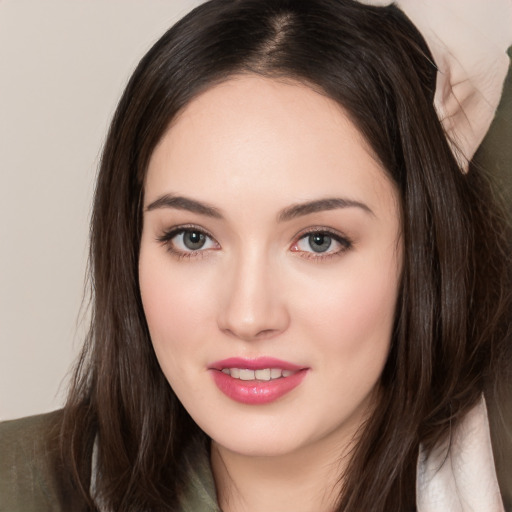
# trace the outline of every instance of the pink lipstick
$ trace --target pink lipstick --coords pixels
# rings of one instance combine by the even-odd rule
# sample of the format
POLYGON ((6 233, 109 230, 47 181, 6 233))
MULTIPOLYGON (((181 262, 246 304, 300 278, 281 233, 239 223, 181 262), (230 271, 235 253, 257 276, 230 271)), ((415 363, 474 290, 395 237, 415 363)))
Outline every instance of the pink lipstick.
POLYGON ((256 359, 230 358, 213 363, 209 368, 216 385, 226 396, 240 403, 255 405, 270 403, 280 398, 298 386, 306 375, 308 369, 288 362, 268 357, 261 357, 256 359))

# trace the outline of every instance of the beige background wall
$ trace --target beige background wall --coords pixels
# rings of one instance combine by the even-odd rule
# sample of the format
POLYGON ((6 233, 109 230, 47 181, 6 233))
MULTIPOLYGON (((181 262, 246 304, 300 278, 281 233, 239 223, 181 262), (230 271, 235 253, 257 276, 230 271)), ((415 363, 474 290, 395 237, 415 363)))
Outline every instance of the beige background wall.
POLYGON ((101 148, 108 124, 124 85, 137 62, 154 41, 175 21, 201 1, 191 0, 0 0, 0 420, 52 410, 62 405, 68 371, 83 337, 84 327, 78 323, 86 264, 88 224, 93 185, 101 148))

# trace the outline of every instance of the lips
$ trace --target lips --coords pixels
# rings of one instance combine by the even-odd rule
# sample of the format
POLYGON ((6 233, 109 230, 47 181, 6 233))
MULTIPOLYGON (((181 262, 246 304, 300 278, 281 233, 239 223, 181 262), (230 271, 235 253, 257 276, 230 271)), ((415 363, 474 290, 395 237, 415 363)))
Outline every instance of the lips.
POLYGON ((233 400, 246 404, 254 405, 270 403, 290 392, 298 386, 306 375, 308 369, 291 363, 273 358, 264 357, 255 359, 231 358, 213 363, 209 368, 215 383, 221 392, 233 400))

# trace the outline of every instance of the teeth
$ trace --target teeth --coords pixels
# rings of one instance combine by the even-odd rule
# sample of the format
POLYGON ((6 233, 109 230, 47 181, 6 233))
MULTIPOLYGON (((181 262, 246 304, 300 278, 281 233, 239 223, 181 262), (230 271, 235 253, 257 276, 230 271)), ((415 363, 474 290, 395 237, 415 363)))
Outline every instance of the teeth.
POLYGON ((247 381, 251 380, 255 380, 255 374, 254 370, 246 369, 240 369, 240 380, 247 381))
POLYGON ((270 370, 270 378, 273 379, 279 378, 282 376, 282 372, 281 369, 276 369, 274 368, 270 370))
POLYGON ((270 380, 271 376, 271 374, 270 369, 260 369, 255 371, 255 377, 257 380, 268 381, 270 380))
POLYGON ((225 374, 229 375, 233 378, 245 381, 257 380, 260 381, 268 381, 280 378, 288 377, 297 372, 289 370, 282 370, 278 368, 270 368, 254 370, 239 368, 225 368, 221 370, 225 374))

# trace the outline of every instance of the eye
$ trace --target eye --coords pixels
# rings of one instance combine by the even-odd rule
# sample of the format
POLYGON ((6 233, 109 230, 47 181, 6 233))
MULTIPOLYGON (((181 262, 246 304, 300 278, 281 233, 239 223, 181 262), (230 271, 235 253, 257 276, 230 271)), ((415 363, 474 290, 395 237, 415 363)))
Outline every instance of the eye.
POLYGON ((333 240, 332 237, 325 233, 315 233, 306 236, 299 240, 297 245, 299 249, 304 250, 308 250, 310 249, 314 252, 321 253, 325 252, 329 250, 333 244, 333 240))
POLYGON ((167 245, 168 250, 172 253, 182 256, 191 256, 195 253, 201 253, 207 250, 214 249, 219 249, 219 244, 211 236, 201 229, 193 227, 188 228, 184 227, 178 227, 170 230, 160 237, 159 236, 158 241, 167 245))
POLYGON ((352 244, 349 239, 339 234, 324 230, 314 230, 301 235, 299 239, 292 245, 291 250, 294 252, 301 252, 308 257, 319 258, 332 256, 341 254, 350 248, 352 244))
POLYGON ((198 231, 193 231, 184 231, 174 236, 172 240, 173 244, 177 249, 185 251, 189 250, 194 251, 199 250, 204 248, 208 248, 208 242, 212 241, 203 233, 198 231))

